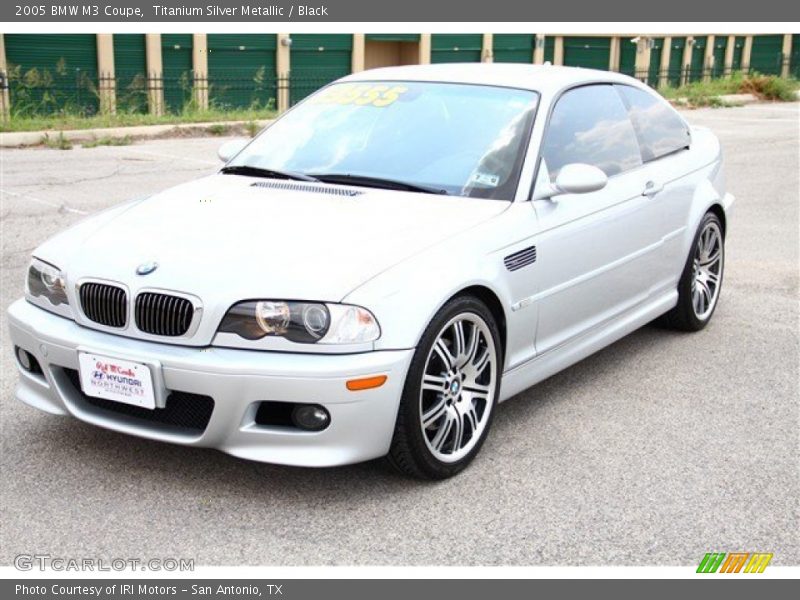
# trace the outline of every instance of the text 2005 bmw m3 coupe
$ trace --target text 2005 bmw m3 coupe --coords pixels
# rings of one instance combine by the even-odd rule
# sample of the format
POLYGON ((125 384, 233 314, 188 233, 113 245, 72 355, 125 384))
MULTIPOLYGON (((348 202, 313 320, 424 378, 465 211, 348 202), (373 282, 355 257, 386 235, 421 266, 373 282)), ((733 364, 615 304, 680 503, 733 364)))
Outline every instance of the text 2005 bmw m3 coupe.
POLYGON ((720 145, 711 131, 689 126, 662 98, 634 79, 614 73, 548 66, 453 64, 382 69, 351 75, 316 92, 247 143, 228 142, 219 152, 226 164, 218 173, 94 215, 36 248, 28 271, 26 297, 9 307, 10 327, 20 373, 16 396, 32 406, 133 435, 186 445, 212 447, 246 459, 305 466, 339 465, 385 456, 401 471, 421 478, 444 478, 459 472, 473 459, 488 434, 497 404, 655 319, 682 330, 699 331, 710 321, 719 299, 724 267, 724 239, 734 197, 726 192, 720 145))

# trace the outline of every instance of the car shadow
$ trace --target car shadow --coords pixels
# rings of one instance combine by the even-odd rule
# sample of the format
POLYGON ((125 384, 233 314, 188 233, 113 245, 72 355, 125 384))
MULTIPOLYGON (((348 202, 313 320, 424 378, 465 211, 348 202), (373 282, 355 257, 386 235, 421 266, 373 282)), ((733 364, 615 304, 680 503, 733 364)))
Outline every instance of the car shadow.
POLYGON ((481 477, 481 468, 491 468, 492 460, 487 460, 486 454, 506 443, 510 436, 519 435, 519 423, 534 423, 540 409, 582 387, 591 387, 598 373, 622 369, 643 352, 654 352, 668 337, 680 334, 651 327, 645 327, 573 366, 504 402, 496 414, 489 443, 473 465, 458 477, 442 482, 415 481, 395 473, 383 459, 348 466, 318 469, 267 464, 239 459, 215 450, 174 445, 130 436, 67 418, 41 432, 48 447, 56 448, 61 460, 72 460, 93 471, 95 477, 106 481, 119 479, 135 481, 148 480, 149 486, 162 486, 166 494, 170 486, 179 485, 185 492, 188 487, 200 497, 236 491, 236 497, 267 502, 298 501, 306 503, 348 501, 367 493, 373 502, 381 495, 411 494, 420 487, 457 485, 460 477, 481 477))

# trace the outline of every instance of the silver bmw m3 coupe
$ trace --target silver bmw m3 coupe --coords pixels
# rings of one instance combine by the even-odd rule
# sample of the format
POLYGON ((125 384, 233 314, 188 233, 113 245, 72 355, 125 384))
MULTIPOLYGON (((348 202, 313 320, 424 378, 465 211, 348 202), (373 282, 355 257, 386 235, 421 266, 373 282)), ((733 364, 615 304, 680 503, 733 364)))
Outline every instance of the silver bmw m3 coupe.
POLYGON ((290 110, 252 140, 225 144, 219 151, 225 165, 214 174, 96 214, 42 244, 32 254, 24 297, 9 307, 10 329, 19 369, 18 399, 36 408, 128 434, 184 445, 210 447, 247 459, 302 466, 333 466, 384 457, 406 475, 435 479, 455 475, 472 461, 486 438, 499 403, 655 319, 680 330, 697 332, 708 324, 719 301, 725 257, 724 240, 734 198, 726 191, 720 143, 709 130, 689 126, 658 94, 626 75, 583 69, 529 65, 451 64, 381 69, 354 74, 325 87, 290 110))

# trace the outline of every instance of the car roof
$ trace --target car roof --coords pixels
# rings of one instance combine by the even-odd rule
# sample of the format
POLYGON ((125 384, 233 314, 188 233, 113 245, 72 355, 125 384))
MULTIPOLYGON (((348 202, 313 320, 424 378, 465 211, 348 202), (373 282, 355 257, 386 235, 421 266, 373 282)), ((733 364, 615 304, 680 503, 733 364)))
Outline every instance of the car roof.
POLYGON ((631 77, 619 73, 576 67, 506 63, 443 63, 437 64, 378 68, 351 74, 340 81, 373 81, 377 80, 402 81, 422 81, 490 85, 533 90, 545 94, 554 94, 565 88, 584 83, 610 82, 645 87, 642 83, 631 77))

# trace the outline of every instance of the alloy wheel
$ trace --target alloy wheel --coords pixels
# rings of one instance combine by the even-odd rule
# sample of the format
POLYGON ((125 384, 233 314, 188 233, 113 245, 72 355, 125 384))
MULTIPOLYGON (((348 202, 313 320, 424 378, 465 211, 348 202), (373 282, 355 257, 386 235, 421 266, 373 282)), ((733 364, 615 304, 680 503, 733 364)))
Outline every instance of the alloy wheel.
POLYGON ((715 307, 719 294, 723 266, 724 254, 722 233, 717 222, 708 221, 698 237, 693 261, 692 284, 692 304, 695 315, 699 320, 704 321, 709 318, 715 307))
POLYGON ((456 462, 469 453, 479 441, 489 419, 493 405, 498 377, 497 351, 489 328, 482 318, 473 313, 463 313, 451 318, 440 331, 427 357, 419 399, 420 420, 424 439, 428 449, 437 460, 448 463, 456 462))

